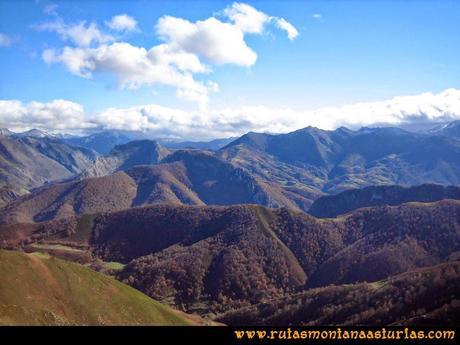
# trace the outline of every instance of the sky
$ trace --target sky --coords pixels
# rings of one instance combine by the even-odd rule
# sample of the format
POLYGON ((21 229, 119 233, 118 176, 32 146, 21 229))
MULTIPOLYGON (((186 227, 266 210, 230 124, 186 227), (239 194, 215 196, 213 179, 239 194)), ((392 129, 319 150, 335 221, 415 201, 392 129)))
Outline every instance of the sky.
POLYGON ((273 1, 109 1, 10 1, 0 0, 0 125, 17 131, 38 128, 52 132, 80 134, 105 129, 142 130, 158 137, 199 140, 240 135, 246 132, 286 132, 311 125, 325 129, 390 124, 438 122, 460 119, 460 2, 455 0, 427 1, 273 1))

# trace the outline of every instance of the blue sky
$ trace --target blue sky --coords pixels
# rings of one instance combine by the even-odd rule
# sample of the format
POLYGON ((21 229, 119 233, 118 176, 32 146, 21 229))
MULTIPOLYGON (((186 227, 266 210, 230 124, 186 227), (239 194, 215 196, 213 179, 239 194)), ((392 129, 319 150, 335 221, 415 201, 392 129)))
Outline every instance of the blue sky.
MULTIPOLYGON (((69 71, 68 65, 58 60, 64 46, 73 46, 70 38, 64 39, 56 31, 43 29, 43 24, 59 22, 69 27, 83 21, 88 25, 94 23, 102 34, 116 36, 113 41, 93 42, 87 49, 123 42, 135 47, 148 50, 157 45, 170 42, 159 36, 155 26, 160 18, 165 15, 186 20, 193 24, 214 17, 223 22, 232 22, 221 13, 234 4, 230 1, 55 1, 4 1, 0 1, 0 32, 5 39, 0 49, 0 100, 19 100, 24 106, 33 101, 47 103, 60 99, 79 104, 84 109, 85 117, 92 117, 110 108, 125 109, 149 104, 190 113, 211 113, 231 108, 260 107, 271 109, 287 109, 303 113, 326 107, 340 107, 349 104, 390 100, 395 97, 428 93, 437 94, 447 89, 460 89, 460 1, 244 1, 248 5, 274 19, 266 23, 260 33, 244 33, 244 42, 257 56, 255 63, 216 63, 197 53, 198 59, 212 71, 205 73, 191 73, 195 82, 205 84, 211 82, 218 85, 219 92, 204 91, 206 100, 197 102, 177 95, 178 86, 150 81, 134 88, 120 85, 118 72, 109 71, 102 65, 93 70, 89 79, 69 71), (137 28, 129 32, 113 32, 105 23, 122 13, 137 21, 137 28), (278 28, 275 21, 283 17, 299 32, 295 38, 289 39, 287 32, 278 28), (54 61, 46 63, 42 53, 48 49, 54 49, 54 61)), ((284 129, 284 124, 274 128, 284 129)), ((310 124, 306 115, 305 125, 310 124)), ((232 134, 230 130, 221 134, 232 134)))

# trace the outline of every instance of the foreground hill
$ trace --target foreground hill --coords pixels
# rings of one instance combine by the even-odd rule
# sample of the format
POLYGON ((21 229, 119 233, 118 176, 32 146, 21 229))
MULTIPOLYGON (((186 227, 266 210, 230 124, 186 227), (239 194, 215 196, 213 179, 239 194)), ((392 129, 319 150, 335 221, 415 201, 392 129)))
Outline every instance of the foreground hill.
POLYGON ((460 262, 456 261, 435 266, 411 271, 384 280, 371 283, 362 283, 347 285, 332 286, 316 289, 259 304, 222 315, 217 319, 229 325, 269 325, 273 326, 288 325, 389 325, 458 325, 460 312, 460 292, 458 287, 460 283, 460 262))
POLYGON ((40 138, 24 136, 26 137, 4 136, 0 136, 0 187, 10 189, 13 193, 22 194, 26 193, 30 189, 38 187, 48 182, 68 178, 80 173, 91 165, 92 165, 96 158, 96 153, 87 149, 74 147, 68 145, 57 139, 45 137, 40 138))
POLYGON ((308 211, 309 214, 318 217, 335 217, 341 214, 344 214, 356 209, 364 207, 383 205, 397 205, 409 202, 432 202, 444 199, 460 199, 460 187, 428 184, 410 187, 396 186, 372 186, 361 189, 354 189, 345 191, 335 195, 321 197, 314 202, 308 211))
POLYGON ((269 209, 254 205, 239 205, 227 207, 156 205, 129 209, 111 213, 100 213, 31 224, 12 224, 0 227, 0 244, 7 246, 35 246, 46 247, 47 243, 86 248, 91 255, 106 262, 118 262, 125 265, 118 273, 118 278, 156 299, 187 311, 203 314, 215 314, 285 296, 308 289, 327 286, 379 281, 397 274, 460 259, 460 201, 445 200, 434 203, 410 203, 397 206, 383 206, 361 209, 341 217, 330 219, 318 219, 306 214, 286 209, 269 209))
POLYGON ((153 300, 139 292, 109 277, 98 273, 79 265, 39 254, 24 254, 16 252, 0 250, 0 274, 2 278, 0 285, 0 325, 190 325, 195 324, 183 314, 175 311, 153 300))
POLYGON ((306 288, 325 286, 332 284, 347 284, 366 281, 373 282, 419 267, 423 267, 458 259, 460 252, 460 202, 445 201, 431 205, 404 205, 396 207, 374 208, 331 221, 321 221, 314 218, 284 210, 269 210, 259 207, 246 208, 236 207, 218 212, 217 217, 205 211, 193 210, 185 213, 174 211, 170 214, 152 209, 139 210, 128 219, 136 219, 131 232, 126 232, 126 212, 116 214, 107 219, 100 218, 95 220, 93 245, 97 254, 107 260, 130 262, 118 276, 135 287, 160 300, 172 301, 173 305, 186 305, 187 310, 193 310, 203 303, 210 311, 221 311, 257 301, 262 301, 306 288), (186 228, 194 235, 184 235, 175 239, 161 234, 179 234, 179 229, 186 228), (203 228, 197 226, 196 220, 203 219, 202 211, 211 217, 203 228), (152 238, 164 238, 170 240, 163 245, 158 240, 153 248, 148 246, 152 238))

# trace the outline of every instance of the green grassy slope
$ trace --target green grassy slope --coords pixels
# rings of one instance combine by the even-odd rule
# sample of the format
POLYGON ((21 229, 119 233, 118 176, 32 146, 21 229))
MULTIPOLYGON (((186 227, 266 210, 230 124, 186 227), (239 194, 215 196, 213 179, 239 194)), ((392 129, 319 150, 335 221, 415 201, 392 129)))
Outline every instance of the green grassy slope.
POLYGON ((154 325, 191 325, 195 324, 185 315, 165 306, 134 289, 111 278, 93 271, 83 266, 40 254, 25 254, 17 252, 0 250, 0 325, 154 325))

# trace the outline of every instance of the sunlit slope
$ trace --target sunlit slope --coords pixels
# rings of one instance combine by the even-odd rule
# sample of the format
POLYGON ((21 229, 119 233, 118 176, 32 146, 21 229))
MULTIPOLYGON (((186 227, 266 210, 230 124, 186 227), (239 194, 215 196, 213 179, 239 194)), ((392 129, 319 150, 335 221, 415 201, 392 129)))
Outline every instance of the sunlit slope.
POLYGON ((157 325, 190 325, 195 324, 184 315, 165 306, 134 289, 109 277, 91 270, 83 266, 40 254, 25 254, 17 252, 0 250, 0 325, 157 325))

